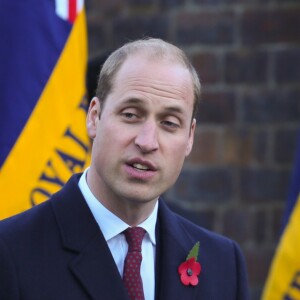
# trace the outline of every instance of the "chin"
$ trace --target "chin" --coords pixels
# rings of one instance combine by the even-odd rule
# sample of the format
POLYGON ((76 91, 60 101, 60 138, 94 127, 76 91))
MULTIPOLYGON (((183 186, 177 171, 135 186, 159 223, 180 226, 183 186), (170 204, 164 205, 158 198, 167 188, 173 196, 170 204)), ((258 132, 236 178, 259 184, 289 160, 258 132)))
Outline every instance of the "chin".
POLYGON ((129 193, 123 193, 121 196, 122 198, 128 200, 126 201, 134 202, 138 204, 145 204, 156 200, 159 196, 159 194, 154 194, 144 191, 143 192, 129 193), (147 195, 146 197, 144 196, 147 195))

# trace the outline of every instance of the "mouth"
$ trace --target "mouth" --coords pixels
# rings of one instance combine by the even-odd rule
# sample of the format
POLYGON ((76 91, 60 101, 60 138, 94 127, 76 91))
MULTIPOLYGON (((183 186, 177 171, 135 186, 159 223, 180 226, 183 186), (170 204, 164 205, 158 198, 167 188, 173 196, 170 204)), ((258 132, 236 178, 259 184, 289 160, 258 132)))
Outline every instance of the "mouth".
POLYGON ((147 182, 155 177, 157 173, 156 171, 157 169, 149 162, 138 160, 135 159, 134 161, 130 161, 125 164, 125 171, 127 175, 128 175, 130 179, 140 182, 147 182))
POLYGON ((138 170, 145 171, 150 170, 150 168, 146 165, 144 165, 139 163, 135 163, 131 166, 134 168, 138 170))
POLYGON ((127 163, 127 165, 135 170, 143 172, 147 172, 151 171, 153 172, 157 171, 157 169, 153 163, 149 161, 143 160, 136 158, 135 159, 129 160, 127 163))

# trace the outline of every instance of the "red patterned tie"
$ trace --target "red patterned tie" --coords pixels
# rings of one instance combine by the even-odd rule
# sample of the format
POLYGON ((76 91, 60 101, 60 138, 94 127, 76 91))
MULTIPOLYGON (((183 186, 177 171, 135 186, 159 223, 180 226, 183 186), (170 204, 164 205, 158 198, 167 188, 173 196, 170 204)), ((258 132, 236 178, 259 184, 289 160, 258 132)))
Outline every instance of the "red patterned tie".
POLYGON ((123 277, 123 281, 128 293, 131 300, 144 300, 144 296, 142 279, 140 273, 140 268, 142 259, 141 246, 143 238, 145 234, 145 230, 140 227, 132 227, 124 231, 125 236, 128 244, 128 251, 127 255, 125 259, 123 277))

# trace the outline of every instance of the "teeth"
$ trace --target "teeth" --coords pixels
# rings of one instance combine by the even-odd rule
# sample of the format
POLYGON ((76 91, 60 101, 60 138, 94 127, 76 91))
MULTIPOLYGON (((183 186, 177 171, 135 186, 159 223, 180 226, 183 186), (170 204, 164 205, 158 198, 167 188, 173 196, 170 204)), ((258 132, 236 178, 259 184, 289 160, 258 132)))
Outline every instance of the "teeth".
POLYGON ((142 170, 149 170, 149 167, 146 166, 138 163, 134 163, 133 166, 135 168, 142 170))

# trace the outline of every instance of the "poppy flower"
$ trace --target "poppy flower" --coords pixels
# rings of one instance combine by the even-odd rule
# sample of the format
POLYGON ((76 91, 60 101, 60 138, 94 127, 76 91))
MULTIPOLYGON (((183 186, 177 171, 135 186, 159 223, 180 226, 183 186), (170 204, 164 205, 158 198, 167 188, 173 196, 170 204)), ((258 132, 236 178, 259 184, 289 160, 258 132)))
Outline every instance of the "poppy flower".
POLYGON ((191 257, 180 265, 178 269, 178 273, 180 274, 180 278, 182 283, 187 286, 190 284, 190 285, 195 286, 198 284, 198 275, 199 275, 201 271, 201 267, 200 263, 196 261, 195 257, 191 257))

